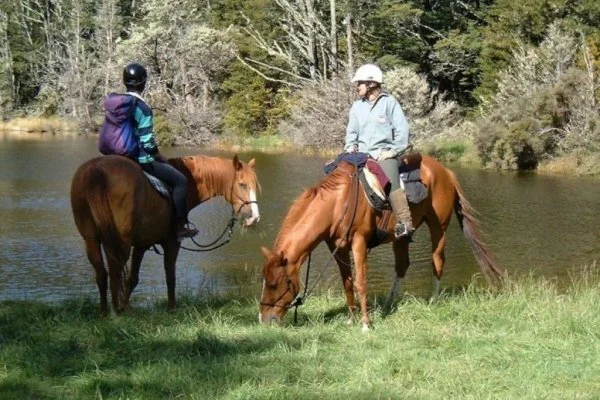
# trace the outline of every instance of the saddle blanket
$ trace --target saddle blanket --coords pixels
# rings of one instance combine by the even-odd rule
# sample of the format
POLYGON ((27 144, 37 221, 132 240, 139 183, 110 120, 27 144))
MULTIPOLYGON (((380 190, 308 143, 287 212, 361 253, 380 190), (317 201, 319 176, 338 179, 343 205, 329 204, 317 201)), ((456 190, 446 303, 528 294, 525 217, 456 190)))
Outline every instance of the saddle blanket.
POLYGON ((144 171, 143 171, 152 186, 164 197, 168 199, 170 198, 170 194, 169 190, 165 184, 160 180, 154 176, 144 171))

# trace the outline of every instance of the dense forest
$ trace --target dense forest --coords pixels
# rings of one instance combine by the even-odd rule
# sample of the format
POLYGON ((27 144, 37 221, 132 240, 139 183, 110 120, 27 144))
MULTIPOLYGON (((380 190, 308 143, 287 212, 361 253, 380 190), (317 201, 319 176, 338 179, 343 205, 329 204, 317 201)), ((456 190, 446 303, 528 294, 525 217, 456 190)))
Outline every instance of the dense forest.
POLYGON ((597 74, 600 63, 600 1, 594 0, 279 0, 0 0, 0 113, 5 121, 17 117, 61 117, 76 120, 83 129, 94 131, 102 117, 102 99, 108 92, 123 91, 120 83, 122 67, 132 60, 147 65, 151 77, 145 95, 157 113, 156 126, 163 143, 199 144, 222 138, 277 136, 298 147, 341 148, 348 110, 355 94, 349 82, 352 73, 361 63, 374 62, 385 71, 385 87, 399 99, 411 124, 411 140, 416 147, 434 152, 454 144, 471 144, 483 164, 504 169, 534 169, 545 160, 572 159, 580 172, 600 172, 600 79, 597 74))

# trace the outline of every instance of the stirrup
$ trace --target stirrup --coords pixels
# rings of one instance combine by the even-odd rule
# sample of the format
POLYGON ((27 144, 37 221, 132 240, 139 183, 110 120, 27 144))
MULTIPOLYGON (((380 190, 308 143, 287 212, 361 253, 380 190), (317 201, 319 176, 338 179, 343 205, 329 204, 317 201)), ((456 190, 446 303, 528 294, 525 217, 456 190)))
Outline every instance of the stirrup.
POLYGON ((190 222, 186 222, 180 229, 179 227, 177 232, 176 233, 178 242, 179 241, 181 241, 186 238, 191 238, 195 236, 199 233, 198 229, 192 224, 190 222))
POLYGON ((411 225, 413 224, 400 222, 395 225, 394 233, 396 239, 405 238, 406 238, 410 241, 412 241, 412 237, 414 230, 411 225))

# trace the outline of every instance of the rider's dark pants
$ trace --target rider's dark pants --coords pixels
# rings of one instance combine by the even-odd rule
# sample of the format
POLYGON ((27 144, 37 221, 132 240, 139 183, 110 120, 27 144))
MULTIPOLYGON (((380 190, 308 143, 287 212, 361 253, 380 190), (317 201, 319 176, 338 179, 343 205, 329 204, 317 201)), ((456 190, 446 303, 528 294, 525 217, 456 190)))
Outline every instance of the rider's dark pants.
POLYGON ((175 209, 176 218, 187 218, 187 213, 188 213, 186 200, 187 194, 187 186, 188 182, 185 176, 179 171, 168 163, 154 161, 150 163, 142 163, 140 164, 143 170, 148 173, 165 182, 173 189, 173 198, 175 209))

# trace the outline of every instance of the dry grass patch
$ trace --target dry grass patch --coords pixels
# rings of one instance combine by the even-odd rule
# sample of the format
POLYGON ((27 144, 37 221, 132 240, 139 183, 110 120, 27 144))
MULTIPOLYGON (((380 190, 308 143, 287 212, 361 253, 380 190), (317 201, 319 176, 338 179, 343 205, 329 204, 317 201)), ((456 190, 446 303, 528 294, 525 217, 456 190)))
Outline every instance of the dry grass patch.
POLYGON ((56 118, 17 118, 4 122, 0 122, 0 131, 28 132, 69 133, 79 132, 80 128, 78 124, 72 120, 56 118))

